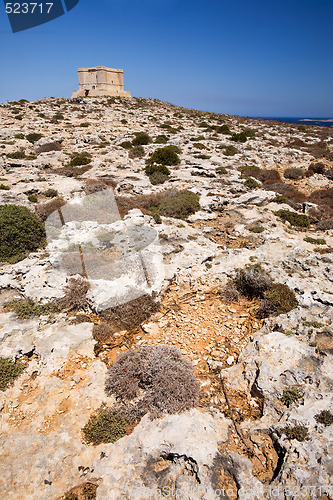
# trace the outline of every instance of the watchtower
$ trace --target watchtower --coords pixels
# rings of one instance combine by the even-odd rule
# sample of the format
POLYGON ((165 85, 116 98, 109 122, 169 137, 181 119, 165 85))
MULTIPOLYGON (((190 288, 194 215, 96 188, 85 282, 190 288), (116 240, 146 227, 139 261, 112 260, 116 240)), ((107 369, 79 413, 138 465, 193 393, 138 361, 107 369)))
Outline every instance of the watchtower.
POLYGON ((72 98, 79 97, 104 97, 106 96, 131 97, 130 92, 124 91, 123 76, 123 69, 117 69, 109 68, 102 66, 86 68, 78 68, 79 84, 79 90, 73 92, 72 98))

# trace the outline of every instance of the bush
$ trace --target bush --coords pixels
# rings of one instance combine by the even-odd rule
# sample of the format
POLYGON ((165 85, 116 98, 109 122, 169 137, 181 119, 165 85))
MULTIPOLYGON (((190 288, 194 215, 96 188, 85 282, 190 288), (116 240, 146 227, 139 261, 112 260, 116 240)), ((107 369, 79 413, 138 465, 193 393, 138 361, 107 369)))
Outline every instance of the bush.
POLYGON ((15 134, 14 138, 19 139, 23 139, 25 138, 24 134, 20 133, 16 134, 15 134))
POLYGON ((61 311, 61 307, 57 304, 51 302, 43 304, 37 303, 30 299, 23 299, 19 300, 14 300, 5 304, 3 309, 6 311, 12 311, 16 313, 19 319, 26 320, 30 319, 32 317, 37 317, 47 315, 61 311))
POLYGON ((258 173, 258 177, 257 175, 253 175, 253 177, 255 177, 263 183, 265 183, 265 185, 269 185, 281 180, 280 175, 278 171, 274 169, 260 169, 262 170, 258 173))
POLYGON ((314 417, 317 422, 322 424, 326 426, 332 425, 333 423, 333 415, 330 411, 326 410, 322 410, 321 412, 314 417))
POLYGON ((150 177, 157 173, 161 174, 167 177, 172 173, 170 171, 167 167, 163 165, 146 165, 145 169, 145 173, 150 177))
POLYGON ((83 152, 85 153, 80 153, 72 155, 70 163, 70 166, 78 166, 87 165, 91 163, 91 159, 92 159, 91 155, 89 153, 83 152))
POLYGON ((46 237, 44 225, 40 219, 26 208, 21 206, 7 204, 0 206, 0 260, 12 263, 15 263, 25 258, 31 252, 46 245, 45 235, 46 237))
POLYGON ((184 190, 179 192, 175 197, 168 198, 161 202, 158 208, 158 213, 163 216, 168 217, 176 218, 185 220, 188 216, 194 213, 200 209, 200 205, 199 200, 200 198, 197 194, 187 190, 184 190))
POLYGON ((257 314, 260 318, 264 318, 272 315, 276 316, 287 313, 298 306, 298 302, 294 292, 286 285, 279 283, 273 283, 269 289, 264 293, 263 300, 257 312, 257 314))
POLYGON ((0 184, 0 190, 10 190, 10 187, 3 184, 0 184))
POLYGON ((158 144, 166 144, 168 141, 168 137, 165 135, 159 135, 156 137, 154 142, 158 144))
POLYGON ((282 395, 281 400, 288 408, 294 403, 304 396, 302 392, 301 392, 297 386, 294 386, 284 390, 282 395))
POLYGON ((193 372, 193 366, 187 359, 183 358, 179 350, 173 347, 165 346, 149 346, 130 350, 118 356, 117 360, 109 370, 106 382, 106 391, 108 395, 115 395, 120 405, 120 409, 127 415, 130 420, 136 420, 149 412, 154 418, 166 413, 179 413, 194 407, 198 400, 199 392, 199 387, 193 372))
POLYGON ((120 142, 119 146, 125 149, 131 149, 133 145, 132 146, 132 142, 128 141, 125 141, 121 143, 120 142))
POLYGON ((301 424, 297 424, 292 427, 291 426, 287 426, 282 429, 282 432, 286 435, 287 439, 291 440, 294 439, 299 440, 297 441, 302 442, 309 439, 310 438, 309 434, 308 429, 307 427, 301 424))
POLYGON ((255 136, 255 130, 254 130, 250 128, 245 128, 243 132, 246 136, 248 138, 254 138, 255 136))
POLYGON ((172 146, 166 146, 158 149, 146 160, 147 166, 155 164, 153 163, 160 164, 166 166, 166 165, 171 166, 180 164, 180 159, 177 153, 172 146))
POLYGON ((325 170, 325 166, 323 163, 319 162, 311 164, 308 168, 308 172, 312 175, 316 173, 319 174, 324 174, 325 170))
POLYGON ((231 136, 230 140, 235 141, 233 142, 245 143, 247 140, 247 136, 245 132, 240 132, 242 133, 236 133, 231 136))
POLYGON ((17 361, 13 361, 9 358, 4 357, 0 356, 0 391, 4 391, 13 384, 14 380, 21 375, 25 368, 23 364, 17 361))
POLYGON ((48 189, 44 192, 44 196, 51 198, 53 198, 57 196, 58 195, 58 191, 54 189, 50 188, 48 189))
POLYGON ((248 228, 248 230, 254 233, 261 233, 265 231, 265 228, 261 226, 252 226, 248 228))
POLYGON ((248 177, 244 183, 244 185, 250 189, 257 189, 255 188, 259 187, 259 183, 254 179, 250 177, 248 177))
POLYGON ((39 202, 38 201, 37 195, 33 194, 29 194, 28 196, 28 200, 33 203, 39 202))
POLYGON ((6 156, 11 159, 26 159, 27 157, 24 152, 20 151, 15 151, 17 152, 9 153, 6 156))
POLYGON ((278 217, 284 222, 288 221, 292 226, 299 227, 308 227, 310 226, 310 222, 309 218, 305 215, 304 214, 300 214, 287 210, 281 209, 273 213, 278 217))
POLYGON ((224 175, 228 173, 228 171, 225 167, 221 166, 216 168, 216 173, 218 173, 220 175, 224 175))
POLYGON ((332 230, 333 228, 333 219, 328 219, 320 221, 316 227, 320 230, 326 231, 327 230, 332 230))
POLYGON ((150 136, 147 133, 143 132, 138 132, 140 133, 136 133, 136 137, 133 139, 132 144, 135 146, 141 145, 146 145, 152 142, 152 140, 150 136))
POLYGON ((82 430, 84 438, 84 443, 96 445, 103 443, 113 443, 124 436, 126 433, 126 429, 127 423, 125 418, 102 405, 98 410, 96 414, 92 415, 87 423, 82 430))
POLYGON ((304 202, 307 198, 305 194, 299 191, 293 186, 286 184, 282 182, 277 182, 275 183, 270 183, 265 185, 265 189, 270 191, 274 191, 281 195, 286 197, 289 204, 300 203, 304 202))
POLYGON ((42 134, 38 133, 32 133, 27 135, 26 134, 26 139, 31 143, 33 144, 39 140, 42 136, 42 134))
POLYGON ((229 156, 233 156, 239 152, 237 148, 231 145, 227 145, 229 146, 224 146, 222 147, 224 155, 229 156))
POLYGON ((328 210, 329 213, 333 212, 333 188, 329 188, 325 189, 317 190, 313 192, 312 192, 310 196, 309 197, 309 202, 314 203, 320 206, 326 210, 328 210))
POLYGON ((222 134, 227 135, 231 134, 231 132, 229 128, 226 124, 223 125, 215 128, 216 131, 222 134))
POLYGON ((257 266, 247 268, 238 270, 235 278, 231 284, 234 285, 238 292, 250 299, 257 297, 263 297, 265 291, 271 287, 271 278, 257 266))
POLYGON ((292 167, 290 168, 285 169, 283 174, 285 178, 290 179, 297 180, 302 178, 306 175, 305 174, 303 170, 299 168, 292 167))
POLYGON ((157 171, 154 172, 154 173, 149 176, 150 181, 152 185, 158 185, 162 184, 168 179, 169 175, 167 175, 161 172, 157 171))
POLYGON ((249 177, 249 176, 253 177, 257 177, 258 175, 262 170, 261 168, 255 165, 244 165, 238 168, 238 169, 242 174, 242 176, 249 177))
POLYGON ((138 145, 137 146, 133 146, 129 151, 129 158, 141 158, 145 155, 145 151, 143 147, 144 146, 138 145))
POLYGON ((311 244, 326 245, 326 240, 322 238, 317 238, 307 237, 303 239, 305 240, 304 241, 311 243, 311 244))
POLYGON ((67 311, 80 310, 85 310, 89 308, 89 303, 87 297, 87 293, 90 287, 90 285, 88 281, 81 277, 77 278, 72 277, 69 281, 67 286, 65 289, 65 296, 58 299, 57 303, 58 307, 67 311))

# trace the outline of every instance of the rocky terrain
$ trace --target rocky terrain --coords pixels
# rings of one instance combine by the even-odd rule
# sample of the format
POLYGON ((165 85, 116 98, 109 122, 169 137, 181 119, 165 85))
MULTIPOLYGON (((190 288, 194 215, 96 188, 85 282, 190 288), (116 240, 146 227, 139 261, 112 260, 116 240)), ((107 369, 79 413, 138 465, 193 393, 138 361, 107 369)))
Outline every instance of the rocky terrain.
MULTIPOLYGON (((20 100, 0 106, 0 209, 8 204, 28 208, 46 227, 47 240, 27 253, 0 258, 0 359, 18 373, 7 382, 1 371, 0 414, 1 469, 0 486, 3 498, 19 500, 86 499, 154 499, 164 496, 179 499, 332 499, 333 449, 332 445, 333 259, 333 127, 302 126, 184 109, 152 99, 103 99, 78 102, 52 98, 31 102, 20 100), (102 408, 117 408, 117 397, 104 389, 107 373, 120 354, 136 348, 166 345, 176 348, 192 363, 201 394, 190 409, 128 420, 122 436, 114 442, 89 443, 83 429, 102 408)), ((6 220, 0 215, 0 228, 4 236, 6 220)), ((9 243, 1 235, 0 250, 9 243)))

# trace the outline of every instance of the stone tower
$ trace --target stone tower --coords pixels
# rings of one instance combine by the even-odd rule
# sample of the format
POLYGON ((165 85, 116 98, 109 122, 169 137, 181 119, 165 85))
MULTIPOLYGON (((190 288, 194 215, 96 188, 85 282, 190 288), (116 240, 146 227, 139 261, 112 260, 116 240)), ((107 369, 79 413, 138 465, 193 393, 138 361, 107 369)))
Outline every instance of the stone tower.
POLYGON ((120 97, 131 97, 130 92, 124 91, 123 78, 123 69, 114 69, 102 66, 86 68, 78 68, 79 82, 79 91, 74 91, 72 97, 103 97, 107 96, 120 97))

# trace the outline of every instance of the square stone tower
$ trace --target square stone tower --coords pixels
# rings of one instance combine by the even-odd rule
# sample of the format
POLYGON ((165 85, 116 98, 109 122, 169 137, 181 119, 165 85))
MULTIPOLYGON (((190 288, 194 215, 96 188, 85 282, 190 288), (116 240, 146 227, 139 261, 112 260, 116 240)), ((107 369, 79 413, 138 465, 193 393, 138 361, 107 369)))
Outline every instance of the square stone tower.
POLYGON ((123 69, 117 69, 109 68, 102 66, 86 68, 78 68, 79 82, 79 91, 74 91, 72 97, 103 97, 107 96, 120 97, 131 97, 130 92, 124 91, 123 78, 123 69))

